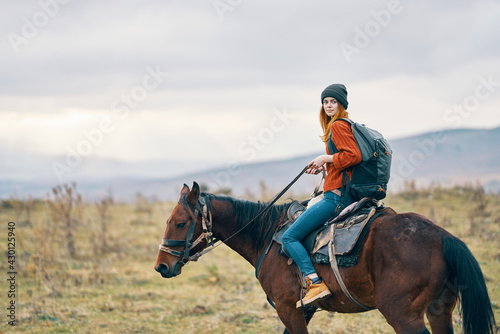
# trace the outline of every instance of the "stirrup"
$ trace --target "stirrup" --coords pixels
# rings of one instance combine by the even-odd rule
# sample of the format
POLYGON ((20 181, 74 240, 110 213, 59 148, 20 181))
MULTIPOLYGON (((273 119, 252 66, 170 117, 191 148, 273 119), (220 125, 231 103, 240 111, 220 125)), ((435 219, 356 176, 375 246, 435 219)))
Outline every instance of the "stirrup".
POLYGON ((301 292, 300 300, 296 303, 296 308, 301 309, 307 309, 314 310, 318 308, 319 307, 315 305, 314 306, 315 302, 310 303, 309 305, 305 305, 303 301, 303 297, 301 292), (300 305, 299 303, 300 301, 300 305))

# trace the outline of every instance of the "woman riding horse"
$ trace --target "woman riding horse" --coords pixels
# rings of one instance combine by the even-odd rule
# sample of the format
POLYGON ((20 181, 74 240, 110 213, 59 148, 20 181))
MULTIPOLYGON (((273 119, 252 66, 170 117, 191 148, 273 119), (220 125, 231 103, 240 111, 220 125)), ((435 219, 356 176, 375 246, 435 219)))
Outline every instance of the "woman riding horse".
POLYGON ((320 155, 308 164, 307 174, 316 174, 325 169, 327 173, 323 187, 324 195, 323 199, 304 212, 283 235, 282 241, 285 248, 306 278, 307 286, 306 295, 296 303, 297 308, 309 306, 319 300, 328 297, 331 293, 326 285, 318 275, 301 241, 332 217, 340 212, 341 204, 341 192, 343 176, 343 171, 347 170, 347 176, 351 176, 350 167, 360 163, 362 158, 349 123, 342 121, 334 122, 340 118, 349 118, 346 110, 348 106, 346 86, 339 84, 332 84, 325 89, 321 95, 322 106, 320 112, 320 120, 324 133, 322 138, 326 146, 326 155, 320 155), (330 152, 326 143, 330 137, 339 153, 330 152))

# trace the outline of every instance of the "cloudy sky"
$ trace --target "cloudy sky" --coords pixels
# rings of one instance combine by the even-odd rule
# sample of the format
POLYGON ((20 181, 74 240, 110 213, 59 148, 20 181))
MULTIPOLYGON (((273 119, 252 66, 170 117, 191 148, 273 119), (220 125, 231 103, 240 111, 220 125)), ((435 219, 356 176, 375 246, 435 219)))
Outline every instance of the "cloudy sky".
POLYGON ((9 152, 6 159, 16 159, 17 154, 50 156, 62 164, 78 164, 77 158, 110 158, 131 162, 168 159, 203 167, 290 157, 323 150, 318 119, 321 91, 330 83, 345 83, 349 92, 349 110, 351 118, 378 130, 390 139, 436 130, 455 128, 492 128, 500 125, 500 2, 491 0, 465 1, 398 0, 380 1, 301 1, 221 0, 199 1, 109 1, 42 0, 38 1, 1 1, 0 13, 0 152, 9 152))

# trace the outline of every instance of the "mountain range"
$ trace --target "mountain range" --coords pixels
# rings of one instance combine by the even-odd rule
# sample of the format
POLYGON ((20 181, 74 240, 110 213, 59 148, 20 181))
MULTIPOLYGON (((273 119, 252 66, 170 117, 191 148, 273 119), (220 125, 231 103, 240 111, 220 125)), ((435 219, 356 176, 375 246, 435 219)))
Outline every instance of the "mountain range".
MULTIPOLYGON (((323 152, 312 152, 309 154, 287 159, 245 164, 235 164, 224 167, 196 170, 196 164, 189 164, 171 160, 138 162, 134 163, 113 160, 88 158, 79 170, 78 188, 85 198, 92 200, 112 193, 116 199, 126 201, 132 200, 138 193, 150 198, 174 200, 178 198, 179 191, 184 183, 191 185, 193 181, 198 182, 206 191, 231 193, 232 195, 251 199, 265 197, 269 198, 288 184, 310 161, 323 152), (168 177, 175 172, 178 175, 168 177)), ((462 185, 469 183, 479 183, 489 192, 500 192, 500 127, 490 129, 457 129, 437 131, 404 138, 389 140, 393 154, 389 191, 397 192, 405 188, 405 181, 412 180, 419 186, 426 186, 430 184, 439 184, 443 186, 462 185)), ((0 162, 0 199, 15 196, 23 198, 29 196, 44 198, 53 186, 57 184, 52 167, 53 161, 64 161, 62 157, 48 157, 32 155, 17 155, 0 147, 0 154, 4 157, 0 162)), ((300 196, 310 193, 322 177, 315 175, 303 175, 286 195, 287 197, 300 196)))

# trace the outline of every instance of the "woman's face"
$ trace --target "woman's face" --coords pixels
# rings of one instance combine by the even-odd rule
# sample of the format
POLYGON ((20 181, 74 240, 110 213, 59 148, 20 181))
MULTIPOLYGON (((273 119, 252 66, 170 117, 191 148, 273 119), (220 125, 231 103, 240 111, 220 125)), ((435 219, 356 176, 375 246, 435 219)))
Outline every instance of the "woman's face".
POLYGON ((323 101, 323 107, 325 111, 325 112, 329 117, 333 117, 338 111, 339 105, 336 99, 331 97, 325 97, 323 101))

